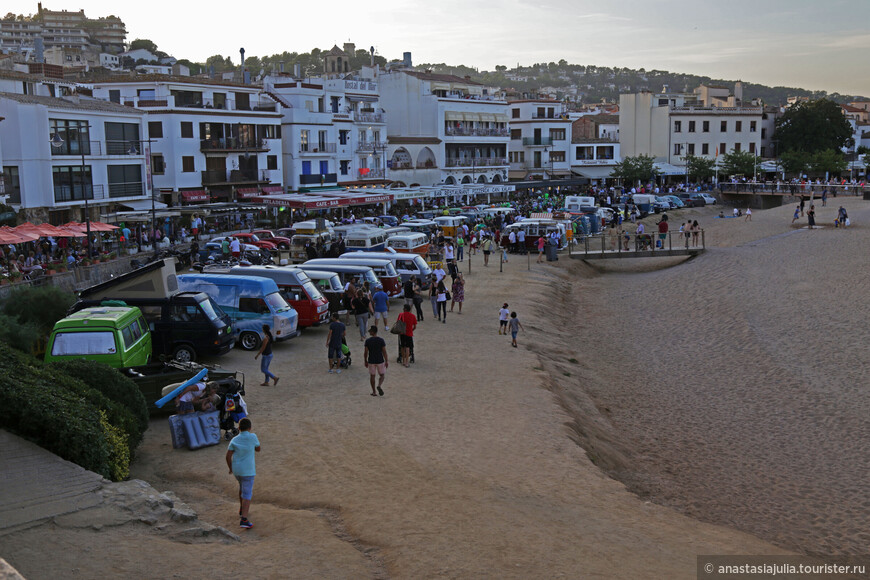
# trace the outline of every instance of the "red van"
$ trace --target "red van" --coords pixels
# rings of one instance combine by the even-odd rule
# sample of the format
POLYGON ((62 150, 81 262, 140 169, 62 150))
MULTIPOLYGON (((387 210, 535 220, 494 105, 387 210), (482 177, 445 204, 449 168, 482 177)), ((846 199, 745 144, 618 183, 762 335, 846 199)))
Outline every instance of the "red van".
POLYGON ((329 305, 327 300, 305 272, 296 268, 282 266, 266 265, 264 266, 235 266, 229 270, 229 274, 261 277, 273 279, 278 287, 279 292, 284 298, 298 312, 298 327, 303 328, 328 323, 329 319, 329 305))

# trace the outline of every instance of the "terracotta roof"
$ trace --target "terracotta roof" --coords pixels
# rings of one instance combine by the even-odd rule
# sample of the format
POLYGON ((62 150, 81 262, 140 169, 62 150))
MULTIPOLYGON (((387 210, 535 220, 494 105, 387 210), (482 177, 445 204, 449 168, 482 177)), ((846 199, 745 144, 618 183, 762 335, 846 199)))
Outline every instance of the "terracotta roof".
POLYGON ((847 112, 866 112, 866 110, 861 108, 856 107, 846 104, 842 104, 840 105, 843 110, 847 112))
POLYGON ((34 104, 48 107, 74 110, 95 111, 99 111, 135 115, 140 115, 145 114, 140 110, 111 102, 86 97, 66 98, 61 98, 13 93, 0 92, 0 98, 4 98, 26 104, 34 104))
POLYGON ((406 70, 402 70, 401 72, 422 80, 447 82, 454 83, 459 83, 479 86, 483 86, 482 83, 475 82, 455 75, 437 74, 406 70))

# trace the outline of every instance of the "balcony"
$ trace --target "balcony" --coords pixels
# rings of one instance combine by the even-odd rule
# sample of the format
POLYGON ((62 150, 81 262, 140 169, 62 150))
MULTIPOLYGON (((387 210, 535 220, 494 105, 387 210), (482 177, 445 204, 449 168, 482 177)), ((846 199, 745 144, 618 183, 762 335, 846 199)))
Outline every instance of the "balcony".
POLYGON ((552 146, 553 142, 551 137, 533 137, 529 138, 522 138, 523 146, 540 146, 547 147, 552 146))
POLYGON ((106 199, 105 191, 102 184, 86 184, 83 186, 80 184, 75 186, 59 185, 54 185, 54 199, 55 203, 72 202, 84 201, 85 195, 89 201, 97 201, 106 199))
POLYGON ((379 153, 385 151, 387 147, 386 143, 379 141, 359 141, 356 147, 356 153, 379 153))
POLYGON ((382 124, 386 122, 385 117, 383 113, 378 113, 370 112, 362 113, 358 112, 354 114, 354 121, 357 123, 367 123, 382 124))
POLYGON ((498 128, 481 128, 445 127, 445 136, 472 136, 495 137, 509 137, 510 133, 507 128, 502 129, 498 128))
POLYGON ((237 138, 215 138, 201 140, 200 150, 204 152, 243 152, 247 151, 254 152, 267 152, 271 148, 265 140, 241 140, 237 138))
POLYGON ((336 153, 336 143, 319 143, 317 144, 300 144, 298 151, 301 154, 308 154, 310 155, 317 154, 336 153))
POLYGON ((326 174, 299 174, 300 181, 300 185, 316 185, 333 184, 337 183, 337 173, 330 173, 326 174))
POLYGON ((448 158, 446 161, 445 166, 449 168, 455 168, 476 167, 480 168, 487 167, 495 167, 508 166, 509 164, 507 158, 448 158))
POLYGON ((364 168, 360 168, 358 171, 360 179, 385 179, 385 170, 381 168, 379 169, 364 168))
POLYGON ((122 182, 108 183, 109 197, 110 198, 142 196, 145 194, 144 183, 140 181, 141 182, 122 182))
POLYGON ((392 171, 404 171, 417 169, 418 170, 423 170, 438 169, 437 164, 433 161, 425 161, 427 162, 420 163, 415 166, 412 162, 392 162, 389 168, 392 171))
POLYGON ((260 175, 255 171, 229 170, 231 171, 221 170, 207 170, 201 172, 202 182, 202 186, 215 185, 240 184, 251 183, 268 183, 266 169, 260 175))
POLYGON ((83 148, 85 156, 97 155, 102 155, 102 145, 100 141, 81 141, 81 148, 79 147, 80 143, 77 139, 66 140, 64 136, 64 141, 59 147, 51 146, 52 157, 69 156, 74 156, 81 157, 83 148))

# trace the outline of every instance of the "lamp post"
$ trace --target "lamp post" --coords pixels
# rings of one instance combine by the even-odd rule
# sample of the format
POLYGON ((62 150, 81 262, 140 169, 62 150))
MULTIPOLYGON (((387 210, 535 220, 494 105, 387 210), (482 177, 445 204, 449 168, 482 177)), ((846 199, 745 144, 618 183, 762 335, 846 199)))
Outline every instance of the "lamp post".
MULTIPOLYGON (((85 152, 82 141, 82 132, 81 126, 77 132, 77 142, 79 147, 79 151, 81 155, 81 177, 82 193, 85 204, 86 230, 87 240, 87 249, 88 257, 92 256, 92 246, 89 207, 85 181, 85 172, 86 168, 85 161, 85 152)), ((64 141, 56 131, 50 139, 51 146, 58 149, 64 145, 64 141)), ((89 136, 89 123, 86 122, 84 126, 87 130, 89 136)), ((93 191, 93 183, 91 183, 91 194, 93 191)))

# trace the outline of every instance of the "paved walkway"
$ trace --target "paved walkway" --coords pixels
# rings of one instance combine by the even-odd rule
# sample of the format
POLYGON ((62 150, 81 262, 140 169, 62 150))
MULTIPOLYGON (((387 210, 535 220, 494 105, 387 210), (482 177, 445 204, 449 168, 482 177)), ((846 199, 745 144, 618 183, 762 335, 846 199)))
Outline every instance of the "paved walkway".
POLYGON ((45 519, 98 505, 102 500, 100 494, 94 493, 107 483, 101 476, 60 458, 30 442, 0 429, 0 536, 4 535, 29 524, 40 522, 45 519))

